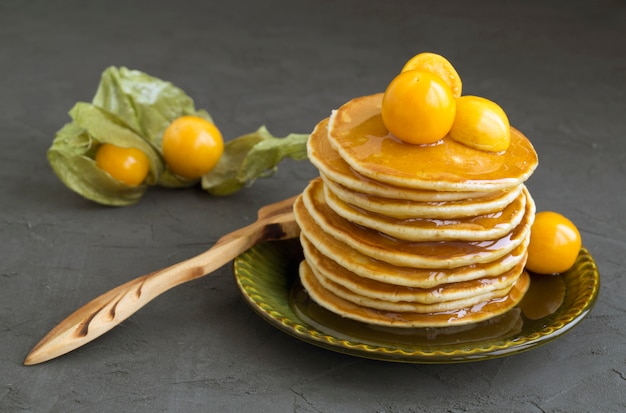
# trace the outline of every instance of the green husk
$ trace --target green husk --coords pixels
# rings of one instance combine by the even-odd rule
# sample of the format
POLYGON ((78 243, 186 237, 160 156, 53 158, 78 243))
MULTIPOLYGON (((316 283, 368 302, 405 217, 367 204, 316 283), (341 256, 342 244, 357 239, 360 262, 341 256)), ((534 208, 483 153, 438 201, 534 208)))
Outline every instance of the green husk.
POLYGON ((287 157, 297 160, 307 159, 306 144, 309 134, 290 134, 283 138, 278 138, 271 135, 263 125, 256 132, 245 135, 226 143, 224 153, 214 170, 202 177, 202 189, 214 195, 229 195, 253 183, 256 179, 271 176, 276 172, 278 164, 287 157))
MULTIPOLYGON (((175 175, 167 167, 162 157, 161 140, 164 131, 171 122, 183 115, 194 115, 213 121, 208 112, 196 109, 192 98, 172 84, 136 70, 130 70, 124 67, 109 67, 103 73, 95 95, 91 103, 79 102, 68 112, 72 120, 57 132, 47 155, 52 169, 66 186, 86 198, 104 205, 122 206, 136 203, 150 186, 156 185, 174 188, 184 187, 196 184, 200 180, 188 180, 175 175), (144 183, 135 187, 122 184, 97 167, 93 158, 98 147, 105 142, 119 146, 140 148, 150 159, 150 171, 144 183)), ((262 177, 271 176, 283 158, 306 159, 306 135, 291 134, 284 138, 275 138, 263 126, 255 132, 234 139, 226 143, 223 156, 215 169, 202 178, 202 187, 212 195, 226 195, 235 192, 262 177)))
POLYGON ((74 123, 68 123, 58 132, 54 141, 48 152, 48 159, 58 177, 68 187, 86 198, 101 204, 116 206, 124 206, 136 203, 148 188, 147 184, 132 187, 121 183, 101 169, 97 167, 93 158, 94 148, 97 144, 94 138, 84 129, 74 123))

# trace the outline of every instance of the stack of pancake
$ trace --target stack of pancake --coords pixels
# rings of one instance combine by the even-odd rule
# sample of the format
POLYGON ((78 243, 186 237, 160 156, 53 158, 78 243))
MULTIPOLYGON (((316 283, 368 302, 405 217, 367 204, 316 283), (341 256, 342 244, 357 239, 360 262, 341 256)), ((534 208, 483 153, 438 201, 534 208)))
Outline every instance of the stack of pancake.
POLYGON ((530 142, 517 130, 511 129, 511 145, 505 153, 494 153, 473 149, 447 138, 432 145, 415 145, 404 143, 389 134, 380 117, 382 93, 355 99, 345 104, 316 126, 308 142, 309 159, 320 170, 320 177, 310 183, 295 203, 294 212, 301 231, 301 242, 305 257, 300 266, 300 279, 307 292, 316 303, 339 315, 371 324, 402 327, 433 327, 475 323, 504 313, 520 302, 529 285, 529 276, 524 270, 529 234, 535 211, 534 203, 524 184, 537 165, 537 156, 530 142))

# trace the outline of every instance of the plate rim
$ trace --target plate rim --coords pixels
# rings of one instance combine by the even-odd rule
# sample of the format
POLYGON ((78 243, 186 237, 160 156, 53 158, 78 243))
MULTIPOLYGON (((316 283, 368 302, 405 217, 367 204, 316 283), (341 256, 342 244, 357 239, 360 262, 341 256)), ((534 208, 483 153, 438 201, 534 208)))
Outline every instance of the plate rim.
MULTIPOLYGON (((550 324, 521 335, 516 335, 512 338, 495 340, 491 346, 473 346, 469 344, 467 348, 425 350, 423 346, 414 346, 410 352, 398 347, 392 348, 383 344, 373 345, 361 342, 357 339, 348 339, 337 337, 327 332, 320 331, 303 320, 293 311, 296 321, 265 299, 267 293, 259 290, 256 284, 242 273, 246 261, 256 254, 264 255, 262 250, 275 247, 267 244, 276 244, 287 241, 271 241, 258 244, 235 258, 233 262, 233 274, 241 294, 249 306, 266 321, 280 330, 300 340, 328 350, 363 358, 385 361, 422 364, 442 364, 471 362, 508 356, 527 351, 560 338, 575 327, 589 314, 596 302, 600 288, 600 278, 596 263, 586 247, 582 246, 574 266, 576 274, 583 273, 584 282, 581 286, 582 293, 572 299, 578 306, 571 306, 563 311, 559 310, 562 315, 550 324)), ((289 290, 293 287, 294 279, 288 283, 285 300, 289 301, 289 290)), ((290 254, 293 260, 297 259, 294 254, 290 254)), ((568 279, 576 275, 569 273, 568 279)), ((282 274, 285 279, 289 278, 287 274, 282 274)), ((566 287, 571 287, 570 283, 566 283, 566 287)))

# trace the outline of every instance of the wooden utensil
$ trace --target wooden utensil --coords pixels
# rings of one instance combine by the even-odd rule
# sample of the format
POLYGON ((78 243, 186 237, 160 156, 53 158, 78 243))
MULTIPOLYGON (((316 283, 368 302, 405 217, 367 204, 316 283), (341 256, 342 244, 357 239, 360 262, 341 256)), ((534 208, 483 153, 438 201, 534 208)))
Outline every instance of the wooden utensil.
POLYGON ((105 333, 123 321, 159 295, 180 284, 205 276, 224 265, 255 244, 263 241, 293 238, 298 236, 299 230, 294 218, 292 208, 295 197, 262 207, 258 212, 258 218, 254 223, 221 237, 213 247, 199 255, 164 269, 144 275, 128 282, 94 299, 77 310, 56 326, 33 348, 24 361, 24 365, 32 365, 44 362, 67 353, 91 341, 105 333))

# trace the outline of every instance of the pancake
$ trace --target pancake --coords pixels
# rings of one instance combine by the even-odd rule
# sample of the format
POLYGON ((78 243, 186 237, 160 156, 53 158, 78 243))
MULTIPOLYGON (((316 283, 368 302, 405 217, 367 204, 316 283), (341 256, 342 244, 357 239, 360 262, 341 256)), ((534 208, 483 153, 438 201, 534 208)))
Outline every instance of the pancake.
POLYGON ((396 312, 376 309, 356 304, 343 298, 323 287, 314 274, 306 260, 300 263, 299 272, 301 281, 307 292, 316 303, 329 310, 344 317, 371 324, 378 325, 400 327, 440 327, 476 323, 500 315, 513 308, 521 299, 528 288, 530 280, 527 273, 523 272, 506 296, 491 299, 468 307, 458 308, 448 311, 426 313, 410 312, 396 312))
POLYGON ((391 198, 359 192, 334 181, 322 173, 320 173, 326 189, 330 190, 338 198, 344 202, 366 211, 398 219, 419 218, 442 219, 449 218, 472 217, 501 211, 518 197, 522 191, 523 185, 506 191, 499 191, 478 197, 471 197, 457 200, 421 202, 407 199, 391 198))
POLYGON ((365 255, 317 229, 311 230, 309 224, 316 225, 313 221, 306 222, 308 231, 301 233, 301 240, 312 244, 317 251, 358 276, 380 282, 402 286, 427 289, 446 284, 469 281, 484 278, 497 276, 510 270, 517 265, 524 264, 526 259, 526 249, 528 238, 510 253, 501 258, 491 262, 475 264, 449 269, 445 268, 439 269, 417 268, 398 266, 374 259, 365 255), (336 251, 342 251, 341 255, 336 251))
POLYGON ((294 213, 303 233, 316 230, 310 223, 312 219, 325 233, 330 234, 350 247, 369 257, 400 266, 423 268, 451 268, 480 263, 492 262, 507 255, 523 242, 529 233, 534 215, 534 204, 531 198, 527 199, 525 213, 521 222, 512 232, 498 239, 482 241, 440 241, 406 242, 384 235, 377 231, 353 224, 336 214, 326 203, 322 191, 315 191, 317 179, 309 185, 294 204, 294 213))
POLYGON ((374 280, 357 275, 320 252, 306 237, 302 235, 301 240, 305 258, 310 265, 314 274, 326 289, 330 289, 347 300, 354 301, 336 292, 343 288, 360 297, 366 297, 380 301, 396 303, 401 302, 428 304, 457 302, 463 299, 473 299, 480 295, 494 292, 498 290, 504 291, 499 295, 504 295, 520 275, 524 267, 524 261, 520 261, 516 266, 507 271, 492 277, 477 278, 469 281, 444 283, 430 288, 419 288, 403 286, 374 280))
POLYGON ((429 202, 436 202, 462 200, 470 198, 477 199, 492 194, 490 192, 452 191, 448 192, 399 187, 394 185, 378 182, 358 173, 345 162, 331 145, 328 139, 328 128, 329 118, 318 123, 307 141, 308 157, 314 166, 320 170, 320 174, 335 182, 360 193, 394 199, 403 199, 408 201, 429 202))
MULTIPOLYGON (((371 213, 347 204, 341 200, 330 190, 328 185, 317 184, 313 183, 311 190, 324 191, 323 196, 328 206, 338 215, 349 221, 399 239, 413 242, 439 240, 461 240, 476 241, 496 239, 504 236, 510 232, 520 223, 524 216, 526 200, 528 195, 525 190, 512 202, 500 211, 487 214, 469 217, 440 219, 422 218, 399 219, 371 213)), ((431 207, 434 211, 437 207, 431 207)))
MULTIPOLYGON (((310 266, 313 275, 322 286, 344 300, 366 307, 377 310, 396 312, 433 313, 451 311, 462 308, 466 308, 494 299, 503 297, 509 292, 510 288, 488 291, 482 291, 457 300, 444 301, 436 303, 426 304, 418 303, 410 301, 389 301, 361 295, 325 277, 319 272, 317 268, 310 266)), ((516 276, 513 281, 516 281, 518 277, 516 276)))
POLYGON ((511 126, 511 143, 509 149, 503 153, 495 153, 474 149, 446 137, 435 144, 427 145, 413 145, 404 143, 389 134, 382 121, 381 113, 382 93, 353 99, 331 114, 328 126, 328 138, 331 144, 348 165, 359 173, 374 180, 401 187, 442 191, 469 191, 486 192, 514 188, 527 180, 537 166, 538 160, 532 145, 522 133, 511 126))

